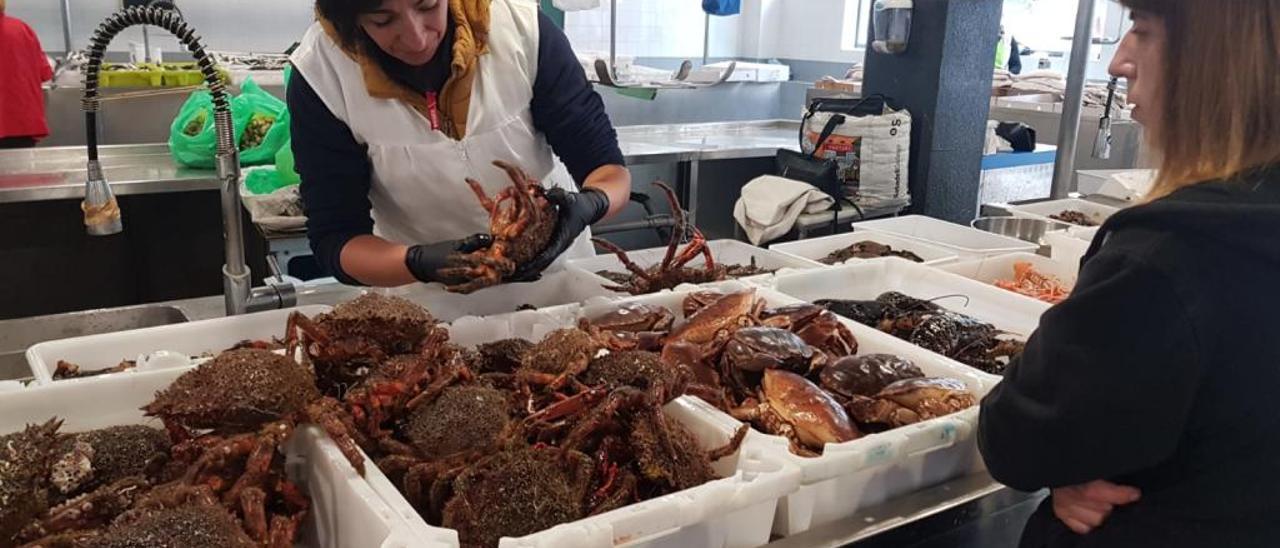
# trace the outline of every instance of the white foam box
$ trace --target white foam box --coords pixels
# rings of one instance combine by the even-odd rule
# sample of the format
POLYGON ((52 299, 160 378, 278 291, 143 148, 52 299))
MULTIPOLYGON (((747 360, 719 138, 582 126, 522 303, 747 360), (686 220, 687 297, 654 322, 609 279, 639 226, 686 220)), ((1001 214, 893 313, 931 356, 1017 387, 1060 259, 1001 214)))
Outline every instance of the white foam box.
POLYGON ((805 301, 824 299, 872 300, 887 291, 897 291, 916 298, 933 301, 944 308, 990 323, 999 329, 1025 339, 1037 328, 1040 316, 1049 308, 1049 304, 949 272, 896 258, 881 258, 824 270, 799 273, 781 276, 771 281, 771 287, 784 294, 805 301))
MULTIPOLYGON (((333 548, 360 546, 395 548, 414 546, 444 546, 431 539, 423 539, 375 493, 371 485, 355 471, 333 442, 319 428, 308 426, 299 429, 282 449, 286 456, 286 473, 309 495, 312 505, 299 532, 299 546, 333 548)), ((53 417, 64 419, 61 432, 76 432, 119 425, 140 424, 163 428, 158 420, 144 417, 139 408, 153 400, 156 393, 182 374, 182 369, 100 377, 93 383, 57 383, 4 394, 0 399, 0 434, 18 431, 28 424, 41 423, 53 417)), ((369 473, 381 475, 367 460, 369 473)))
POLYGON ((92 371, 114 367, 124 360, 132 360, 155 353, 168 354, 174 358, 171 362, 176 367, 188 367, 195 364, 181 358, 216 354, 244 340, 266 340, 285 337, 288 316, 295 311, 311 316, 331 310, 327 305, 311 305, 289 309, 265 311, 256 313, 145 328, 121 332, 97 334, 38 343, 27 350, 26 357, 37 384, 86 382, 117 375, 132 375, 134 370, 85 378, 54 381, 52 376, 60 359, 80 365, 82 371, 92 371))
MULTIPOLYGON (((803 270, 821 268, 825 266, 814 261, 754 246, 736 240, 725 239, 706 242, 716 264, 731 264, 748 265, 754 257, 759 267, 780 272, 791 270, 803 270)), ((600 271, 626 272, 625 268, 614 254, 605 254, 593 257, 568 261, 566 268, 586 273, 596 277, 598 284, 615 285, 611 281, 596 274, 600 271)), ((665 256, 667 248, 663 247, 628 252, 629 258, 643 269, 660 263, 665 256)), ((705 259, 700 255, 685 265, 691 267, 697 267, 706 265, 705 259)), ((756 280, 771 277, 777 273, 740 278, 744 280, 756 280)))
POLYGON ((487 288, 468 294, 449 293, 438 284, 417 284, 389 290, 374 290, 403 297, 425 307, 438 320, 448 322, 467 316, 484 317, 513 313, 522 305, 544 308, 585 301, 595 298, 619 298, 618 294, 604 288, 598 276, 578 270, 566 270, 545 274, 542 279, 531 283, 510 283, 487 288))
POLYGON ((926 242, 955 252, 962 257, 983 257, 1018 252, 1034 252, 1039 248, 1036 244, 920 215, 907 215, 898 217, 859 222, 853 224, 855 234, 861 231, 893 234, 926 242))
POLYGON ((938 266, 939 269, 987 284, 993 284, 998 280, 1014 280, 1014 264, 1021 262, 1031 263, 1037 271, 1056 277, 1061 280, 1069 287, 1074 287, 1078 276, 1078 263, 1070 263, 1059 261, 1033 253, 1016 253, 1000 256, 959 262, 938 266))
MULTIPOLYGON (((862 241, 869 240, 890 246, 895 250, 903 250, 913 252, 924 260, 925 265, 943 264, 955 261, 958 253, 921 241, 886 233, 874 235, 859 232, 857 233, 848 233, 771 245, 769 250, 819 262, 833 252, 862 241)), ((867 260, 855 258, 838 263, 843 264, 867 260)))
POLYGON ((1064 222, 1049 217, 1070 210, 1082 212, 1098 225, 1104 223, 1110 216, 1119 211, 1119 208, 1109 206, 1078 198, 1067 198, 1058 200, 1052 200, 1020 205, 1011 205, 1006 208, 1009 213, 1017 217, 1037 219, 1054 222, 1064 222))
MULTIPOLYGON (((975 436, 979 409, 975 406, 964 411, 881 433, 871 434, 849 442, 827 445, 821 456, 814 458, 801 457, 790 452, 788 439, 752 429, 747 440, 749 446, 766 449, 773 455, 800 468, 801 484, 798 490, 783 497, 773 522, 774 535, 787 536, 803 532, 811 528, 848 518, 859 510, 926 487, 985 469, 977 452, 975 436)), ((859 342, 858 354, 886 353, 912 360, 926 375, 950 377, 961 381, 979 398, 987 393, 1000 379, 895 338, 879 331, 841 318, 859 342)), ((688 290, 637 297, 622 302, 640 302, 666 307, 683 321, 681 304, 688 290)), ((771 307, 803 302, 770 289, 725 284, 718 288, 723 291, 752 290, 771 307)), ((731 425, 742 424, 700 399, 685 396, 693 405, 731 425)), ((620 302, 583 307, 580 312, 588 319, 603 315, 620 302)))

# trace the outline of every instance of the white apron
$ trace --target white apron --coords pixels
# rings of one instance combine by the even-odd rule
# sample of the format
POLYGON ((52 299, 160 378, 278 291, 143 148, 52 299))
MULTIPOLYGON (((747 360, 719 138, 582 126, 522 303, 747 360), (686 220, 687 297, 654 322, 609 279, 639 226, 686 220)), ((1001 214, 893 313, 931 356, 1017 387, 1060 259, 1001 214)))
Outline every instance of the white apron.
MULTIPOLYGON (((407 244, 430 243, 489 232, 488 216, 465 181, 469 177, 478 180, 491 196, 511 184, 505 172, 492 165, 492 160, 503 160, 518 165, 548 188, 559 187, 572 191, 577 189, 567 171, 553 153, 544 136, 533 128, 530 106, 537 69, 538 35, 538 5, 530 0, 493 0, 490 9, 491 19, 488 54, 480 55, 469 106, 465 136, 460 142, 432 128, 430 122, 409 105, 395 99, 372 98, 367 92, 360 65, 340 49, 317 23, 311 26, 290 59, 332 113, 349 126, 356 140, 367 147, 372 170, 370 197, 376 235, 392 241, 407 244)), ((560 268, 566 259, 594 256, 589 230, 584 232, 550 269, 560 268)))

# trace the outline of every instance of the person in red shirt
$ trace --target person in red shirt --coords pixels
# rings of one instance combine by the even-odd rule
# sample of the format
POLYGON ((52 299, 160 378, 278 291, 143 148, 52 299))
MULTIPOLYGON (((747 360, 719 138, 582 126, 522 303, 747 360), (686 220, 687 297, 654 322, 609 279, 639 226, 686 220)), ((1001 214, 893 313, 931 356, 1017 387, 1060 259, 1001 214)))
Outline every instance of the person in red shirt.
POLYGON ((5 0, 0 0, 0 148, 16 148, 31 147, 49 134, 46 119, 42 83, 52 79, 53 73, 37 37, 33 30, 23 21, 5 14, 5 0))

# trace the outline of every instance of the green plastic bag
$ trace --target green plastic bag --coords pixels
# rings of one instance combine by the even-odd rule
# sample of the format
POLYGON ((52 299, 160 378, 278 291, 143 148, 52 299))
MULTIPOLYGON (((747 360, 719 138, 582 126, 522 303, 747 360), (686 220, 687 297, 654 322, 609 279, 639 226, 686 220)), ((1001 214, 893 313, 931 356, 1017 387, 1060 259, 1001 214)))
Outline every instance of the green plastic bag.
MULTIPOLYGON (((193 92, 182 106, 171 124, 169 143, 171 154, 176 162, 183 166, 206 169, 214 168, 217 144, 213 112, 212 95, 206 91, 193 92)), ((239 136, 248 120, 248 113, 232 110, 233 133, 239 136)))
POLYGON ((240 165, 258 165, 274 163, 276 154, 289 137, 289 120, 285 103, 259 87, 251 78, 247 78, 241 87, 241 94, 232 101, 233 111, 240 112, 247 118, 243 130, 237 133, 237 140, 240 150, 240 165))
POLYGON ((294 157, 290 139, 285 142, 276 155, 276 167, 283 185, 292 185, 299 184, 301 180, 299 175, 296 170, 294 157))
POLYGON ((256 168, 246 173, 245 178, 245 187, 252 195, 264 195, 269 194, 282 187, 287 186, 282 183, 280 175, 275 168, 265 167, 263 168, 256 168))

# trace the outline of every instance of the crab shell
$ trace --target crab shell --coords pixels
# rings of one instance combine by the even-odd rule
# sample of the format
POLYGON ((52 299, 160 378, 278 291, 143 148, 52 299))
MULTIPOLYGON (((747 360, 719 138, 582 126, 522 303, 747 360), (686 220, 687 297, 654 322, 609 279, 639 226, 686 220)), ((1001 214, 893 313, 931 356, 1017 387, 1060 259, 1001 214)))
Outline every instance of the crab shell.
POLYGON ((598 318, 591 320, 590 324, 603 331, 625 331, 629 332, 650 331, 667 331, 674 322, 674 316, 671 311, 663 307, 642 303, 628 303, 598 318))
POLYGON ((266 350, 243 349, 223 352, 212 360, 180 376, 166 389, 158 393, 153 401, 142 408, 146 415, 170 419, 190 428, 205 429, 252 429, 300 410, 307 404, 320 398, 312 373, 289 358, 266 350))
POLYGON ((745 371, 758 373, 768 369, 782 369, 803 374, 820 368, 825 361, 825 356, 816 352, 797 335, 787 330, 769 327, 745 327, 734 332, 727 344, 722 358, 735 368, 745 371))
POLYGON ((0 436, 0 545, 7 545, 24 526, 46 510, 48 506, 47 492, 44 485, 61 421, 52 419, 41 425, 30 425, 23 431, 0 436))
POLYGON ((884 388, 876 397, 890 400, 919 414, 925 419, 941 416, 965 409, 976 404, 978 400, 961 381, 952 378, 932 377, 906 379, 895 382, 884 388))
POLYGON ((834 393, 847 398, 854 395, 873 396, 892 383, 906 379, 924 377, 923 372, 911 362, 898 356, 886 354, 865 354, 867 355, 845 357, 838 360, 821 371, 820 382, 822 387, 834 393))
POLYGON ((727 334, 738 328, 754 324, 765 302, 756 299, 755 290, 751 289, 725 295, 700 310, 688 318, 685 323, 673 330, 669 338, 670 341, 682 341, 700 344, 709 343, 719 335, 727 334))
POLYGON ((822 448, 825 444, 849 441, 858 438, 860 434, 841 405, 827 393, 800 375, 781 370, 771 369, 764 372, 761 389, 765 405, 782 420, 791 425, 801 443, 812 448, 822 448))
POLYGON ((437 322, 424 308, 401 297, 384 295, 377 293, 366 293, 356 298, 338 305, 331 312, 318 316, 317 322, 323 324, 332 338, 363 338, 373 341, 389 355, 414 352, 425 338, 429 328, 437 322))

